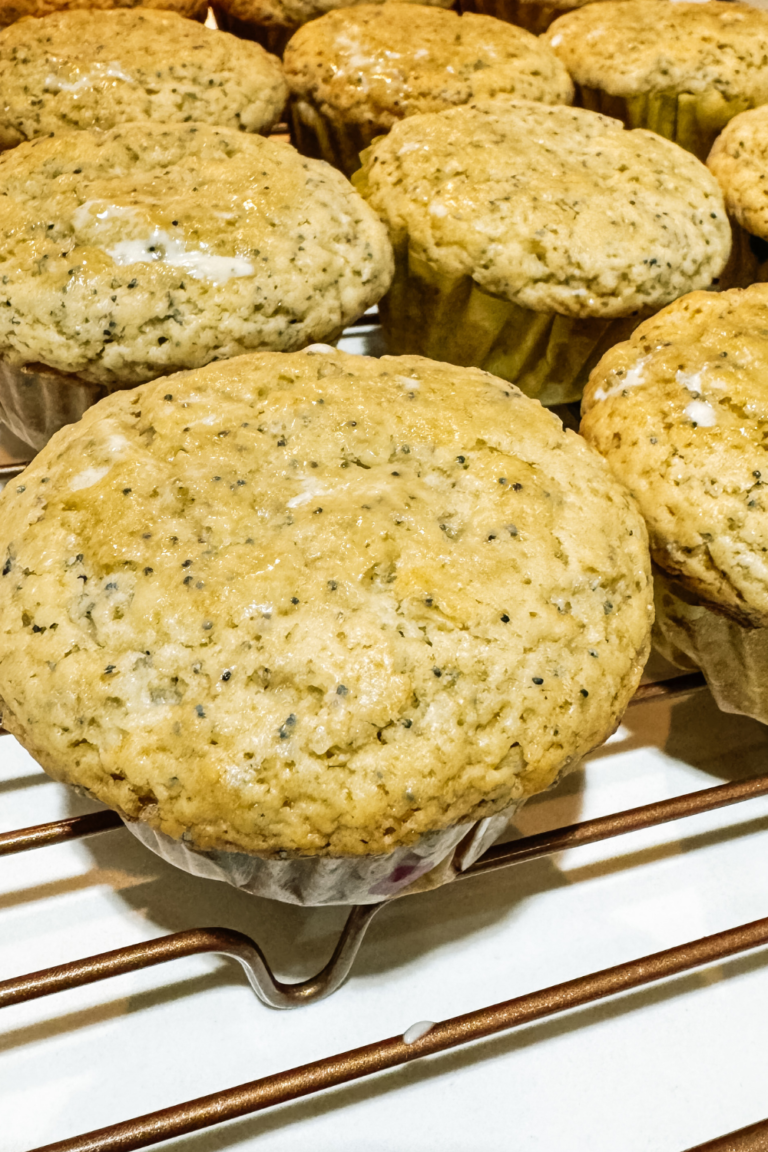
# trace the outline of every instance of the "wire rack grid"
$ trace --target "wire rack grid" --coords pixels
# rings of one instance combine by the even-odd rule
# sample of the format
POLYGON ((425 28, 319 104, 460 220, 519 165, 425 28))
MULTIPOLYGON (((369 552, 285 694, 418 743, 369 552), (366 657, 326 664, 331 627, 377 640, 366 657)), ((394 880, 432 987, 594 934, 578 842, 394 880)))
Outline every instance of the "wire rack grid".
MULTIPOLYGON (((630 991, 768 944, 768 918, 763 918, 552 986, 438 1022, 425 1022, 398 1035, 141 1116, 83 1135, 44 1146, 62 1152, 121 1152, 141 1148, 310 1095, 610 997, 630 991)), ((329 962, 313 977, 290 985, 276 978, 257 942, 232 929, 190 929, 0 982, 0 1007, 7 1007, 133 971, 208 952, 238 961, 257 996, 272 1007, 296 1007, 331 995, 348 976, 368 928, 381 906, 352 908, 329 962)), ((768 773, 722 784, 497 845, 464 872, 457 855, 456 879, 464 884, 479 875, 768 795, 768 773)), ((1 857, 112 832, 120 822, 110 811, 98 811, 0 835, 1 857)), ((720 1152, 755 1152, 768 1146, 768 1121, 695 1147, 720 1152)), ((633 702, 635 707, 655 701, 681 699, 703 688, 701 676, 696 674, 642 687, 633 702)))

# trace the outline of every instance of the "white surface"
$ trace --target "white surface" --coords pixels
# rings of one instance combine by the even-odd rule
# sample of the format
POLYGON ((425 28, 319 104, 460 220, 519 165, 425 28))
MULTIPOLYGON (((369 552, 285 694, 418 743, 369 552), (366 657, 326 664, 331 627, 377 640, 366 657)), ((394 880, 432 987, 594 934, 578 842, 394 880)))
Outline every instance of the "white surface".
MULTIPOLYGON (((768 800, 755 801, 400 901, 375 919, 349 983, 324 1003, 284 1014, 266 1009, 254 998, 237 966, 213 959, 192 959, 2 1011, 0 1015, 0 1150, 17 1152, 395 1034, 422 1020, 437 1020, 768 914, 768 800)), ((165 1145, 186 1152, 258 1148, 260 1152, 358 1152, 459 1152, 491 1148, 555 1152, 675 1152, 768 1115, 764 1068, 765 1028, 768 1017, 768 951, 759 951, 706 970, 351 1086, 165 1145)), ((121 830, 76 845, 47 848, 0 861, 0 979, 189 926, 225 924, 255 936, 285 978, 305 977, 323 963, 344 916, 340 909, 306 911, 274 904, 172 870, 121 830)), ((704 692, 684 703, 636 706, 610 744, 554 793, 532 803, 519 817, 520 831, 527 833, 767 770, 768 729, 748 720, 720 715, 704 692)), ((0 832, 91 807, 46 778, 10 736, 0 740, 0 832)))

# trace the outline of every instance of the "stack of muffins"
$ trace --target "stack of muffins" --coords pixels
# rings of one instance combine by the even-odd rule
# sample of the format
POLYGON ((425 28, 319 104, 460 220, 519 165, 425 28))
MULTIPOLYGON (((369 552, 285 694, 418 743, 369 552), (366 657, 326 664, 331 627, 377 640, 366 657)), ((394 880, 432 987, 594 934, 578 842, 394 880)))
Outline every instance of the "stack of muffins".
POLYGON ((669 659, 705 671, 721 706, 768 720, 768 526, 763 507, 763 379, 768 370, 768 87, 768 15, 737 1, 606 0, 586 5, 509 0, 458 15, 442 4, 318 4, 235 0, 216 9, 220 30, 199 26, 200 9, 4 10, 0 35, 0 420, 39 454, 0 498, 0 714, 48 773, 114 807, 146 845, 187 870, 294 903, 372 902, 442 882, 482 851, 526 798, 550 785, 613 731, 636 687, 649 649, 655 576, 657 642, 669 659), (332 347, 344 328, 377 303, 392 357, 352 357, 332 347), (581 439, 543 407, 579 401, 588 379, 581 439), (266 138, 285 114, 293 144, 266 138))

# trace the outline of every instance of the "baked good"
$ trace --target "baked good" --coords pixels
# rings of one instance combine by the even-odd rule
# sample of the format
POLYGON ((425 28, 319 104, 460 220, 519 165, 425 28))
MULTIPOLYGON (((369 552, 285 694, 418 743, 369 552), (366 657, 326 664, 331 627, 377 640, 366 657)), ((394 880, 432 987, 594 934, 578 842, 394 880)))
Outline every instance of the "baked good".
POLYGON ((288 94, 280 62, 256 45, 204 27, 171 12, 138 8, 106 11, 65 11, 37 19, 23 19, 0 32, 0 148, 12 147, 25 140, 73 129, 109 129, 120 123, 150 119, 160 122, 191 121, 211 123, 244 131, 268 133, 280 117, 288 94))
POLYGON ((744 3, 716 0, 683 2, 666 0, 604 0, 559 17, 546 33, 545 41, 558 53, 576 82, 577 103, 620 119, 629 127, 646 127, 670 139, 705 160, 717 135, 735 114, 768 102, 768 12, 744 3))
POLYGON ((763 188, 768 175, 768 105, 740 114, 730 121, 715 143, 706 163, 720 184, 731 222, 734 244, 732 278, 739 287, 768 279, 768 196, 763 188))
MULTIPOLYGON (((633 502, 596 453, 538 404, 489 374, 415 358, 364 358, 322 346, 293 354, 255 353, 110 395, 51 441, 0 499, 0 710, 4 723, 54 778, 78 785, 131 819, 202 852, 276 858, 358 858, 380 861, 445 831, 456 841, 475 821, 507 810, 546 787, 614 729, 638 682, 648 649, 652 601, 646 532, 633 502)), ((381 899, 387 887, 346 893, 348 899, 381 899)))
POLYGON ((109 130, 63 134, 22 144, 0 156, 0 417, 20 437, 38 449, 58 426, 75 418, 105 392, 257 348, 294 350, 319 339, 335 339, 347 324, 379 299, 391 280, 392 256, 384 227, 341 175, 323 163, 302 158, 290 145, 232 129, 200 124, 162 125, 149 121, 109 130))
MULTIPOLYGON (((0 28, 27 17, 43 17, 57 12, 80 9, 91 12, 121 8, 137 8, 136 0, 75 0, 0 0, 0 28)), ((184 17, 202 22, 206 20, 208 9, 207 0, 143 0, 142 8, 156 8, 173 11, 184 17)))
POLYGON ((599 0, 562 0, 558 3, 554 3, 550 0, 462 0, 462 8, 466 11, 472 11, 492 16, 528 30, 537 35, 543 34, 557 17, 568 11, 588 3, 595 3, 599 0))
POLYGON ((720 706, 768 722, 768 504, 762 490, 768 477, 763 433, 768 415, 768 285, 756 284, 746 289, 716 293, 696 292, 682 298, 639 327, 628 341, 613 348, 595 369, 584 397, 582 433, 606 458, 611 469, 635 496, 648 526, 652 556, 657 566, 657 643, 667 657, 684 667, 701 667, 720 706))
MULTIPOLYGON (((297 29, 309 22, 335 9, 353 6, 358 0, 217 0, 212 6, 218 27, 234 33, 245 38, 256 40, 271 52, 281 56, 288 42, 297 29)), ((446 8, 451 8, 455 0, 401 0, 406 3, 446 8)))
POLYGON ((625 130, 619 122, 582 109, 498 100, 407 118, 363 154, 363 166, 353 181, 388 226, 395 253, 395 280, 380 309, 392 352, 416 352, 461 364, 475 364, 517 383, 524 391, 551 405, 578 399, 590 370, 609 346, 626 336, 639 319, 695 287, 707 287, 725 266, 730 247, 730 232, 718 184, 698 160, 650 132, 625 130))
POLYGON ((397 3, 359 5, 335 10, 304 26, 292 37, 284 56, 286 75, 291 90, 290 113, 294 141, 301 153, 325 159, 349 175, 359 167, 359 153, 401 119, 418 113, 439 111, 479 99, 509 96, 551 104, 570 104, 574 89, 563 64, 531 33, 488 17, 397 3))

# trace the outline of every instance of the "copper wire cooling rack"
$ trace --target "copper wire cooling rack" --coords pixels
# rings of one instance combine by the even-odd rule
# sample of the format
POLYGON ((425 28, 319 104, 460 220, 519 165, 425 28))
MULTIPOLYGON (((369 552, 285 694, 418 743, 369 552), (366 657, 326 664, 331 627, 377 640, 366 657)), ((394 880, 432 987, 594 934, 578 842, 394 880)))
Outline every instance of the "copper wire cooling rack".
MULTIPOLYGON (((768 917, 538 991, 436 1023, 428 1022, 405 1033, 67 1140, 48 1145, 36 1152, 128 1152, 260 1111, 641 987, 768 944, 768 917)), ((230 929, 202 928, 184 931, 0 982, 0 1008, 193 955, 215 954, 239 961, 257 998, 273 1008, 293 1008, 325 998, 337 990, 349 974, 370 923, 384 904, 352 907, 330 960, 313 978, 289 985, 277 979, 259 945, 246 935, 230 929)), ((469 867, 462 868, 461 845, 454 859, 455 881, 464 881, 473 876, 768 795, 768 774, 709 788, 494 846, 469 867)), ((107 832, 121 826, 120 818, 109 810, 0 834, 0 857, 107 832)), ((767 1120, 688 1150, 692 1152, 768 1152, 767 1120)), ((636 706, 652 700, 679 698, 705 687, 702 675, 695 673, 640 687, 631 704, 636 706)))

